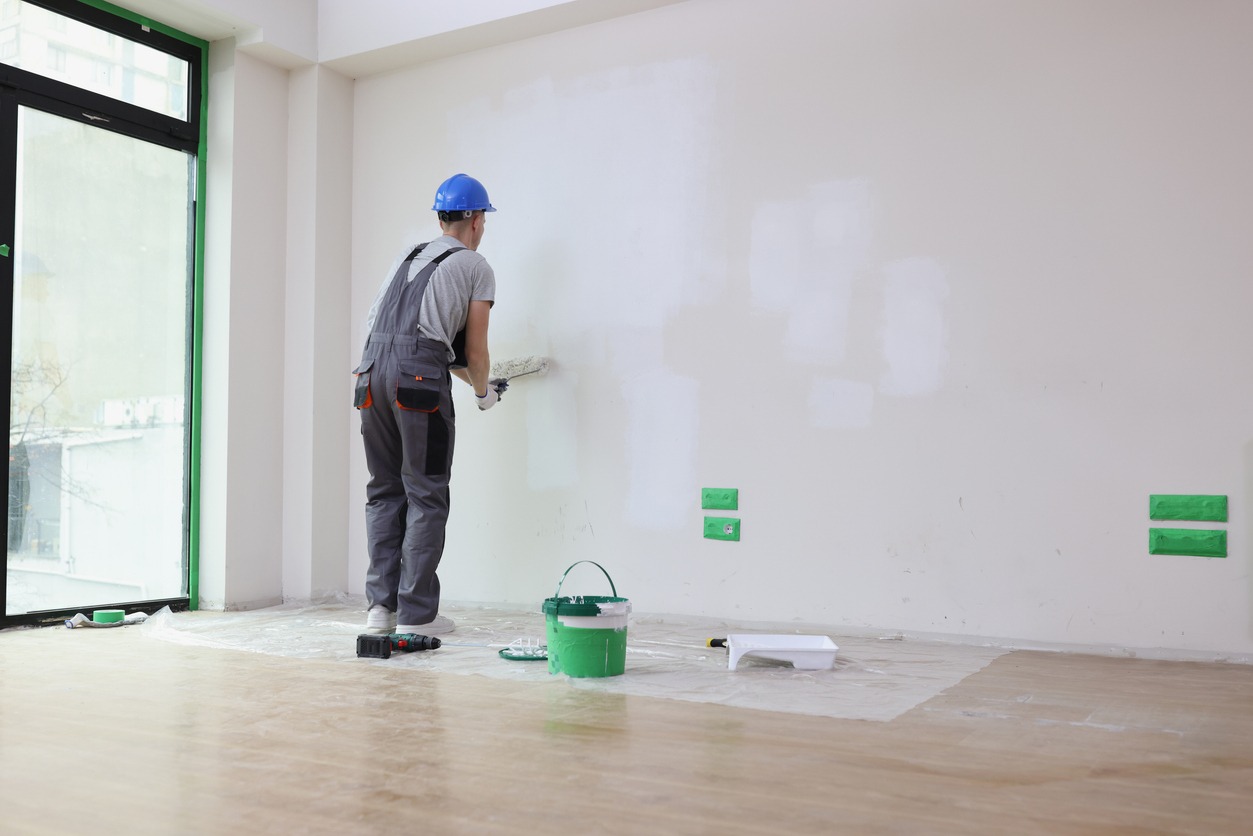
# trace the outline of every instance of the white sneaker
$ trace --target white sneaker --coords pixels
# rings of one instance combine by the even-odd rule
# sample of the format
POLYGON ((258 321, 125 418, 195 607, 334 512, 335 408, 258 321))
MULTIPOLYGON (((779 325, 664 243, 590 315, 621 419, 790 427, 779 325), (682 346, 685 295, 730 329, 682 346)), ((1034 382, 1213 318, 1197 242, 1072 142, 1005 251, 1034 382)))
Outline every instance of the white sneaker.
POLYGON ((395 633, 410 633, 431 636, 449 633, 455 629, 454 620, 438 614, 433 620, 425 624, 415 625, 396 625, 395 633))
POLYGON ((393 632, 396 624, 396 618, 395 614, 381 605, 374 605, 367 611, 366 632, 376 634, 385 634, 393 632))

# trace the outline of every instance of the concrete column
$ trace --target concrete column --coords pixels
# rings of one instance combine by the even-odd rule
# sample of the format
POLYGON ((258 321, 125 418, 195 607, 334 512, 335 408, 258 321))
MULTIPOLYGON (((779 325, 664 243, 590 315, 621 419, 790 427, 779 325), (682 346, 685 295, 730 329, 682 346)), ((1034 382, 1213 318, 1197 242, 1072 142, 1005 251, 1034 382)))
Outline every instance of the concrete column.
POLYGON ((350 370, 343 360, 349 352, 350 309, 353 81, 331 70, 311 65, 291 71, 288 96, 287 219, 287 255, 285 329, 286 370, 282 402, 284 421, 283 595, 290 600, 315 600, 347 589, 348 452, 343 444, 352 416, 350 370))

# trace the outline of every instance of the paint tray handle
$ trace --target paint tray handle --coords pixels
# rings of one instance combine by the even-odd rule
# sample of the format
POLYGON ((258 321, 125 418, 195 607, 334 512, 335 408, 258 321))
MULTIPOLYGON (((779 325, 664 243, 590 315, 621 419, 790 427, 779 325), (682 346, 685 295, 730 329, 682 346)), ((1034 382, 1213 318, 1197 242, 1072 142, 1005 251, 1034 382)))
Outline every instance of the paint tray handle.
POLYGON ((613 597, 617 598, 616 588, 608 572, 596 562, 589 560, 580 560, 571 565, 563 574, 559 582, 554 598, 555 599, 559 598, 562 586, 569 572, 576 566, 582 563, 589 563, 595 566, 602 571, 610 584, 613 597))

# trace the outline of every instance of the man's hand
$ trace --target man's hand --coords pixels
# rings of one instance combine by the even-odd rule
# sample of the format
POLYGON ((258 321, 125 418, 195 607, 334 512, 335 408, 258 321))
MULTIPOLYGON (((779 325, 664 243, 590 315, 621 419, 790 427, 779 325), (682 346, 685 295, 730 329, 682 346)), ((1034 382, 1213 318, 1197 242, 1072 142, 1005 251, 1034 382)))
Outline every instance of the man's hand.
POLYGON ((508 379, 504 378, 497 378, 490 381, 485 396, 476 396, 480 411, 489 409, 499 401, 501 397, 508 387, 508 379))
POLYGON ((488 386, 485 395, 476 395, 476 400, 479 410, 482 411, 489 409, 499 401, 499 394, 496 388, 492 386, 488 386))

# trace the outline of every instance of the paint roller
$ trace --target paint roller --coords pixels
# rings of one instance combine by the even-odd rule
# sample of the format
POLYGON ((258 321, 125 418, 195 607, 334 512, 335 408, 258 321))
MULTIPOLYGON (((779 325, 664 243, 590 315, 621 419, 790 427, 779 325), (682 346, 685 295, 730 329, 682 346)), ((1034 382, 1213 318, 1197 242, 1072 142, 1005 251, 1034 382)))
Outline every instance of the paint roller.
POLYGON ((546 373, 549 367, 549 362, 546 357, 536 356, 526 356, 498 362, 492 364, 490 377, 494 380, 500 379, 508 381, 518 377, 534 374, 542 375, 546 373))
POLYGON ((510 381, 516 378, 529 375, 537 375, 541 376, 547 372, 549 367, 549 359, 541 356, 526 356, 498 362, 492 364, 490 375, 490 384, 496 388, 498 393, 506 392, 510 381))

